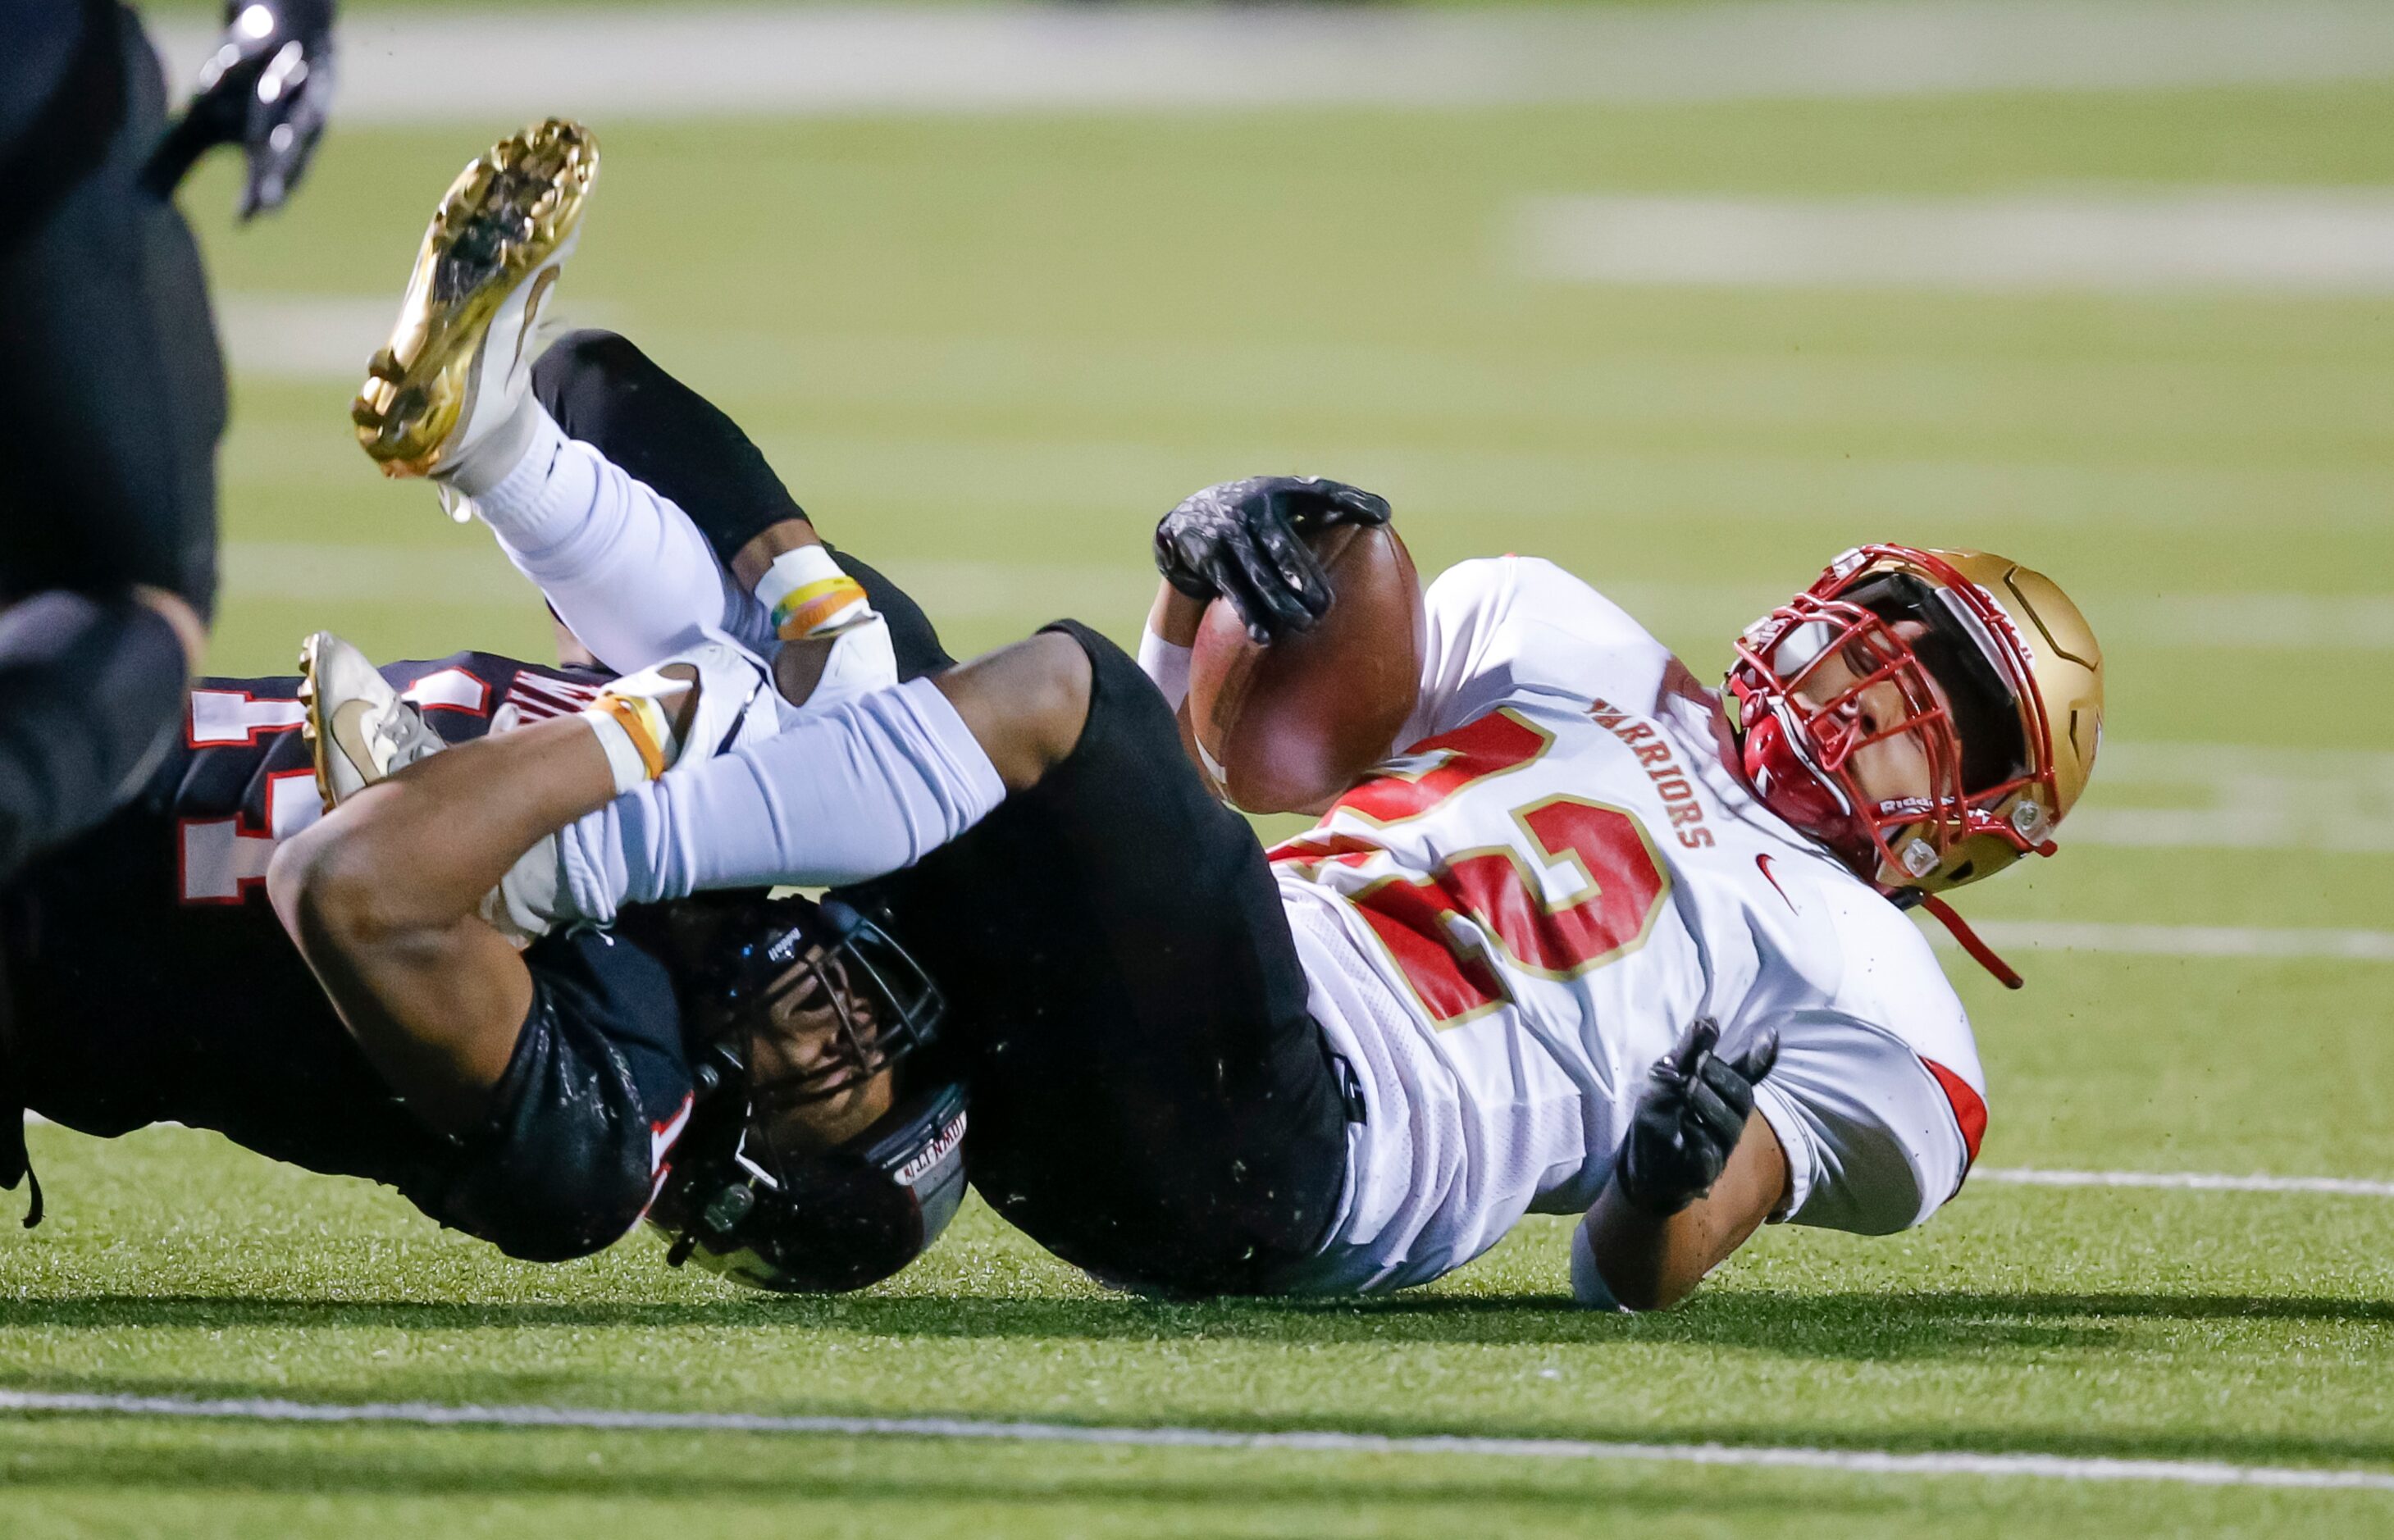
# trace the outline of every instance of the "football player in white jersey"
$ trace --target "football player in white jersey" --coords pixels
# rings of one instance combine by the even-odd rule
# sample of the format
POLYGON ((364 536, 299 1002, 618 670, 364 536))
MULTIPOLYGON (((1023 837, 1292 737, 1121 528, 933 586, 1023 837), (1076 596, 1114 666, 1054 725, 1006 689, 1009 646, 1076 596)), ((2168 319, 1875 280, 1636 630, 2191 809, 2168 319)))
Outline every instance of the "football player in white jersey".
MULTIPOLYGON (((1432 1280, 1484 1252, 1526 1212, 1579 1213, 1571 1275, 1583 1303, 1639 1310, 1672 1305, 1767 1219, 1884 1233, 1922 1222, 1959 1189, 1986 1125, 1985 1084, 1965 1015, 1905 907, 1988 875, 2051 841, 2093 766, 2101 708, 2100 655, 2080 613, 2050 581, 1998 557, 1880 545, 1852 552, 1742 637, 1725 693, 1713 693, 1624 612, 1552 563, 1512 557, 1463 564, 1432 584, 1419 703, 1386 758, 1265 869, 1185 805, 1197 773, 1122 654, 1082 628, 1048 632, 958 668, 931 648, 835 708, 796 714, 774 737, 667 771, 562 828, 532 883, 550 922, 608 923, 620 906, 718 887, 859 884, 897 896, 897 932, 954 992, 967 968, 1009 967, 1016 1018, 993 1027, 977 1082, 970 1162, 984 1195, 1046 1244, 1105 1277, 1177 1292, 1375 1292, 1432 1280), (979 954, 954 937, 1008 893, 997 856, 1082 905, 1060 928, 1028 920, 979 954), (1259 1097, 1290 1108, 1284 1127, 1213 1091, 1269 1060, 1259 1097), (1026 995, 1085 976, 1111 981, 1058 1007, 1026 995), (1186 862, 1145 824, 1189 830, 1186 862), (1189 980, 1232 1006, 1190 1010, 1189 980), (1164 1257, 1191 1234, 1223 1253, 1164 1257), (942 883, 981 895, 940 909, 942 883)), ((725 508, 758 506, 661 458, 626 476, 627 446, 579 443, 529 394, 519 302, 475 301, 459 336, 483 327, 452 427, 427 414, 416 465, 470 497, 522 568, 616 667, 655 665, 700 621, 751 635, 780 538, 820 553, 810 527, 779 532, 725 508)), ((1270 477, 1206 489, 1166 516, 1155 544, 1164 579, 1141 660, 1176 705, 1198 613, 1223 593, 1265 637, 1309 624, 1334 599, 1296 534, 1335 521, 1386 522, 1385 501, 1335 482, 1270 477)), ((368 437, 406 438, 422 405, 396 400, 361 420, 368 437)), ((883 612, 912 604, 867 579, 883 612)))
MULTIPOLYGON (((1488 1248, 1526 1211, 1588 1214, 1574 1244, 1574 1287, 1587 1301, 1668 1305, 1769 1218, 1876 1234, 1921 1223, 1959 1189, 1986 1125, 1985 1083, 1964 1011, 1903 905, 1926 902, 2006 982, 2018 983, 1934 895, 2039 851, 2085 783, 2100 730, 2100 653, 2076 608, 2040 574, 1985 554, 1874 546, 1844 555, 1812 586, 1746 630, 1724 694, 1709 691, 1629 615, 1553 563, 1516 557, 1462 563, 1430 585, 1421 695, 1391 757, 1273 858, 1320 1022, 1362 1077, 1376 1116, 1352 1135, 1352 1196, 1312 1283, 1369 1290, 1432 1279, 1488 1248), (1707 1102, 1703 1083, 1728 1104, 1644 1139, 1638 1100, 1707 1102), (1687 1160, 1658 1182, 1643 1167, 1687 1160)), ((1374 517, 1374 505, 1335 489, 1266 479, 1202 493, 1166 519, 1156 544, 1166 576, 1142 657, 1168 693, 1185 691, 1188 651, 1205 601, 1226 592, 1264 635, 1310 619, 1322 584, 1295 531, 1310 519, 1374 517)))

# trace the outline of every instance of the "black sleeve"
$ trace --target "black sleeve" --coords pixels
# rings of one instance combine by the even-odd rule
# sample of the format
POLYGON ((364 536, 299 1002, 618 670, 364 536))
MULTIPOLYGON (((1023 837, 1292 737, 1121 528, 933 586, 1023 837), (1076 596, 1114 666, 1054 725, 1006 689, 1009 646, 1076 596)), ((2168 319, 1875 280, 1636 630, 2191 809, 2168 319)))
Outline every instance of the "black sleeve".
POLYGON ((691 1086, 680 1040, 679 1013, 664 965, 629 941, 597 932, 544 939, 526 954, 535 994, 513 1057, 501 1081, 488 1125, 470 1143, 444 1195, 426 1207, 442 1221, 482 1238, 520 1259, 546 1262, 572 1259, 606 1248, 638 1223, 653 1193, 659 1170, 690 1105, 691 1086))

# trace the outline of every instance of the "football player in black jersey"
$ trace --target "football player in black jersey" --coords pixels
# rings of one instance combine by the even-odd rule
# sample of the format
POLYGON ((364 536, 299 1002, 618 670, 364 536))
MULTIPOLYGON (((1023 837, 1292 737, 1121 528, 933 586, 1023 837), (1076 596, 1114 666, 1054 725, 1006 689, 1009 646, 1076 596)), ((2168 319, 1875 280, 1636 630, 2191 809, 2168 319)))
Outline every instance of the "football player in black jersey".
POLYGON ((226 414, 224 382, 197 249, 169 194, 185 167, 214 144, 241 143, 248 159, 242 214, 277 207, 303 170, 321 131, 332 83, 331 0, 233 0, 223 42, 203 71, 199 92, 171 133, 165 128, 164 79, 137 18, 114 0, 14 0, 0 16, 0 881, 35 852, 90 826, 138 786, 167 744, 188 675, 204 644, 216 586, 214 451, 226 414))
MULTIPOLYGON (((91 832, 34 862, 0 902, 0 1095, 55 1122, 103 1138, 166 1120, 216 1130, 270 1158, 392 1185, 430 1216, 530 1260, 561 1260, 609 1245, 648 1209, 686 1128, 706 1157, 677 1171, 679 1209, 753 1210, 775 1228, 756 1247, 725 1247, 724 1266, 769 1287, 852 1287, 897 1270, 939 1231, 960 1196, 961 1093, 901 1061, 937 1031, 939 1003, 916 967, 851 911, 739 893, 637 915, 617 929, 539 940, 513 964, 521 992, 493 1082, 471 1106, 445 1100, 347 1029, 275 919, 263 890, 273 849, 321 815, 301 678, 204 679, 187 694, 175 744, 133 799, 91 832), (770 1188, 740 1164, 749 1141, 791 1152, 770 1188), (776 1089, 776 1069, 793 1061, 830 1071, 776 1089)), ((382 669, 379 678, 441 743, 500 735, 530 742, 602 697, 604 675, 464 653, 382 669)), ((0 1174, 12 1188, 27 1169, 13 1117, 0 1174)))
MULTIPOLYGON (((501 141, 460 174, 435 213, 388 346, 375 355, 352 412, 362 447, 388 474, 429 477, 451 505, 466 498, 599 656, 625 670, 654 669, 709 615, 771 653, 784 700, 810 704, 779 731, 809 737, 860 712, 891 712, 946 740, 910 746, 941 754, 969 731, 989 815, 913 863, 865 862, 841 897, 923 962, 950 1005, 940 1071, 970 1087, 967 1168, 989 1203, 1053 1252, 1101 1277, 1177 1293, 1263 1292, 1317 1250, 1344 1189, 1350 1099, 1307 1003, 1307 984, 1263 850, 1243 820, 1210 796, 1181 751, 1175 715, 1132 658, 1087 628, 1065 622, 1018 646, 958 667, 917 606, 866 565, 827 553, 809 520, 739 428, 616 336, 582 333, 543 354, 530 344, 534 315, 571 250, 599 165, 595 139, 579 125, 550 119, 501 141), (636 518, 643 482, 679 503, 691 517, 636 518), (818 709, 828 685, 854 687, 845 706, 818 709)), ((460 744, 390 771, 370 744, 344 779, 372 783, 276 855, 276 901, 360 1033, 425 1056, 438 1089, 485 1095, 521 985, 470 902, 513 868, 441 830, 455 809, 519 849, 582 812, 613 805, 643 761, 600 723, 585 731, 460 744)), ((770 1237, 740 1187, 678 1205, 678 1178, 664 1194, 703 1259, 742 1256, 770 1237)), ((330 675, 320 682, 319 711, 381 710, 330 675)), ((778 1182, 787 1162, 760 1149, 751 1158, 778 1182)), ((812 825, 797 787, 783 822, 812 825)), ((502 886, 504 914, 540 913, 502 886)), ((842 762, 875 778, 879 749, 842 762)), ((560 860, 547 859, 546 891, 564 891, 560 860)))

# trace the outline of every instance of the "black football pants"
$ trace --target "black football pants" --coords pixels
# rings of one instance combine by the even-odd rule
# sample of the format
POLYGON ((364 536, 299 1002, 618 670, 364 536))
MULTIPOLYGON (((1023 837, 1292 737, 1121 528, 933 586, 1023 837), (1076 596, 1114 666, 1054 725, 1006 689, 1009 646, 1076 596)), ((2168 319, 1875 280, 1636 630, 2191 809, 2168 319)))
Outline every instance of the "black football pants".
POLYGON ((0 880, 31 855, 94 824, 135 787, 171 731, 183 700, 185 660, 171 626, 129 595, 136 584, 170 590, 209 614, 215 590, 215 447, 227 411, 223 377, 196 246, 175 207, 140 186, 141 169, 164 125, 164 85, 155 58, 130 11, 99 0, 20 0, 0 46, 0 602, 12 606, 0 619, 0 880))

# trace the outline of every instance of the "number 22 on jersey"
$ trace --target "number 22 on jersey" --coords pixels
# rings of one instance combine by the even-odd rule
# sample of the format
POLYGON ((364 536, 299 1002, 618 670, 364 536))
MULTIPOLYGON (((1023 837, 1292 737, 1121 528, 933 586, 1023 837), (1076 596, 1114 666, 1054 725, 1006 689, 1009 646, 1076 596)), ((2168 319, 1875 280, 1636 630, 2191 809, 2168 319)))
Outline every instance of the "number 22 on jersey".
MULTIPOLYGON (((1511 996, 1491 952, 1509 967, 1534 978, 1567 981, 1617 959, 1644 943, 1671 885, 1640 822, 1626 809, 1557 792, 1509 806, 1503 843, 1438 852, 1430 873, 1386 875, 1346 893, 1382 943, 1436 1026, 1455 1026, 1506 1003, 1511 996)), ((1415 745, 1394 766, 1361 782, 1339 799, 1319 827, 1275 849, 1274 862, 1363 866, 1388 851, 1379 838, 1330 827, 1342 822, 1385 832, 1428 818, 1469 793, 1477 799, 1503 794, 1490 783, 1537 762, 1553 747, 1554 735, 1510 709, 1502 709, 1415 745)), ((1476 833, 1492 822, 1480 817, 1463 826, 1476 833)))

